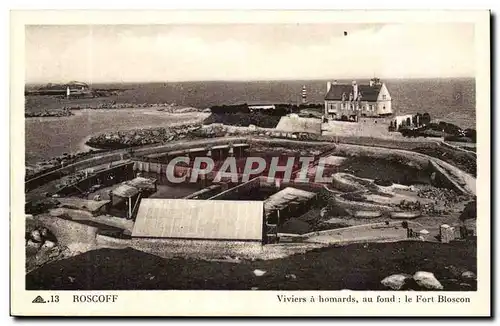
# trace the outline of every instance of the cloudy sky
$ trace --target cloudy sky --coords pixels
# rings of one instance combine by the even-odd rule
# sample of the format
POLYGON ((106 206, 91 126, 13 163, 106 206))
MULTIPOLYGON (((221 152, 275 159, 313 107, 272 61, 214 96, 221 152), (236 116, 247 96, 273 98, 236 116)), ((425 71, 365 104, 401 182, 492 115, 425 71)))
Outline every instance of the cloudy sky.
POLYGON ((330 79, 378 77, 385 78, 452 77, 474 77, 474 26, 470 24, 443 24, 402 24, 376 25, 372 24, 244 25, 97 25, 63 26, 26 26, 26 81, 30 83, 63 82, 74 80, 92 83, 105 82, 220 80, 330 79))

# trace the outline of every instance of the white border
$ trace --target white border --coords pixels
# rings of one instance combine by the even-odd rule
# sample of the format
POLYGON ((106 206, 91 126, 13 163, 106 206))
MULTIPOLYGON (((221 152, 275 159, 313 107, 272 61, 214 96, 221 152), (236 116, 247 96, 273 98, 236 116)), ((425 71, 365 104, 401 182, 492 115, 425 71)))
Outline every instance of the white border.
MULTIPOLYGON (((24 132, 24 93, 24 24, 100 24, 198 23, 229 23, 340 22, 453 22, 472 22, 476 24, 476 89, 478 136, 478 188, 483 191, 478 197, 478 292, 461 294, 472 298, 474 303, 467 305, 406 305, 402 304, 382 305, 367 304, 337 306, 278 304, 273 291, 156 291, 152 293, 145 291, 119 291, 122 305, 81 305, 69 303, 70 291, 58 291, 65 304, 49 307, 30 304, 34 294, 24 290, 24 238, 13 236, 12 249, 11 284, 11 313, 17 315, 145 315, 191 315, 208 315, 311 316, 364 316, 369 315, 398 316, 413 315, 436 316, 447 315, 456 316, 489 315, 490 274, 490 232, 489 228, 490 208, 490 164, 490 131, 489 125, 490 119, 489 13, 484 11, 469 12, 459 11, 387 11, 328 12, 324 11, 277 11, 265 12, 223 11, 199 12, 121 11, 119 15, 101 11, 83 12, 34 11, 11 14, 11 126, 12 130, 11 147, 11 187, 12 235, 24 234, 24 218, 18 219, 14 216, 23 216, 24 132)), ((300 295, 310 296, 310 292, 301 291, 300 295)), ((355 296, 367 293, 355 291, 355 296)), ((50 291, 39 291, 42 295, 50 291)), ((105 291, 110 295, 116 291, 105 291)))

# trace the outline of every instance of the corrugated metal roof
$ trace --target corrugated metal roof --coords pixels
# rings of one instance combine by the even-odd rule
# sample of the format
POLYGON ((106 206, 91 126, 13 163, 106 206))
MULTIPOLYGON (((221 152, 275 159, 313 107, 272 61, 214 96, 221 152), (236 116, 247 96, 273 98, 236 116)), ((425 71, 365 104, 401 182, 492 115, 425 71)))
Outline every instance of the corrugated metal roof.
POLYGON ((119 197, 128 198, 137 195, 139 192, 140 191, 136 188, 126 184, 122 184, 120 185, 112 191, 112 194, 117 196, 119 197))
POLYGON ((263 224, 263 201, 223 201, 213 200, 209 201, 178 199, 156 199, 146 198, 141 201, 132 235, 134 237, 177 238, 202 239, 247 240, 261 241, 263 224))
POLYGON ((288 187, 269 197, 264 203, 264 208, 266 215, 276 210, 281 209, 287 206, 292 203, 298 203, 307 201, 313 198, 316 194, 312 192, 304 191, 304 190, 288 187))

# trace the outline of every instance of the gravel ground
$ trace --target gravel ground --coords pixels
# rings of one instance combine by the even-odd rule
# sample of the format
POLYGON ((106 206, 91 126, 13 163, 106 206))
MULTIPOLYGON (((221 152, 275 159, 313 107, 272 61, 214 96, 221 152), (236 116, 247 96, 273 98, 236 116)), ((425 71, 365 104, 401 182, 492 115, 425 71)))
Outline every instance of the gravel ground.
POLYGON ((28 290, 156 290, 178 289, 235 290, 249 290, 255 288, 262 290, 380 290, 385 288, 379 283, 384 277, 397 273, 413 274, 418 271, 432 272, 443 285, 445 290, 476 290, 476 284, 465 284, 457 279, 456 270, 468 270, 476 273, 476 241, 467 241, 444 244, 420 242, 376 243, 354 244, 341 247, 331 247, 315 250, 281 259, 266 261, 243 261, 236 263, 183 259, 165 259, 128 248, 120 250, 106 249, 95 250, 73 257, 45 265, 26 275, 26 286, 28 290), (256 268, 267 272, 262 277, 256 277, 253 272, 256 268))

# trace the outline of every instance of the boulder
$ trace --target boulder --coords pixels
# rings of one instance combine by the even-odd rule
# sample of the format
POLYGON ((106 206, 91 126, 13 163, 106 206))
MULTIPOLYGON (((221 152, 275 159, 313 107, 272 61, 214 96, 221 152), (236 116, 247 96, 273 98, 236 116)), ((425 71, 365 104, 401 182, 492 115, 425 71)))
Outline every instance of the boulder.
POLYGON ((42 238, 41 234, 39 230, 32 230, 30 234, 30 239, 38 243, 42 242, 42 238))
POLYGON ((48 240, 46 240, 43 245, 42 247, 45 248, 54 248, 56 245, 57 244, 52 241, 48 240))
POLYGON ((436 279, 433 273, 429 272, 421 271, 419 271, 414 274, 413 278, 418 285, 423 288, 433 290, 442 290, 443 288, 442 284, 436 279))
POLYGON ((26 247, 29 248, 30 248, 38 250, 40 247, 40 243, 38 243, 34 241, 31 239, 29 239, 26 244, 26 247))
POLYGON ((464 271, 461 275, 461 279, 465 281, 476 280, 477 277, 476 274, 470 271, 464 271))
POLYGON ((253 271, 254 275, 259 277, 260 276, 264 275, 266 272, 267 271, 263 271, 261 270, 257 269, 253 271))
POLYGON ((407 274, 394 274, 385 278, 381 281, 381 284, 393 290, 399 290, 405 285, 406 281, 412 277, 411 275, 407 274))

